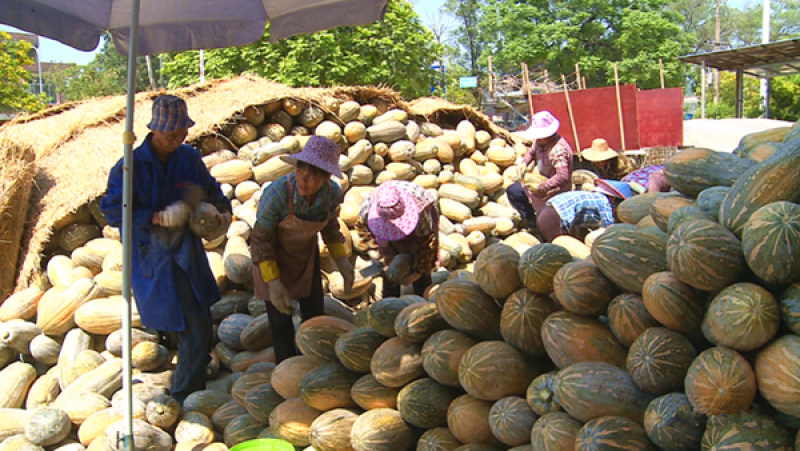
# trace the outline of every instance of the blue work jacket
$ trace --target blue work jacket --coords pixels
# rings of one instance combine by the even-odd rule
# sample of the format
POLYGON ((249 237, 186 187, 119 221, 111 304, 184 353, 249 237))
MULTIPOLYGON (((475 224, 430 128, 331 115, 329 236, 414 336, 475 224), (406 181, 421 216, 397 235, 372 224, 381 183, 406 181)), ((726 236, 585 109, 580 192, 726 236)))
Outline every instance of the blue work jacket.
MULTIPOLYGON (((210 268, 201 239, 193 234, 187 227, 177 231, 152 224, 153 213, 160 211, 172 203, 184 199, 189 187, 200 186, 206 201, 215 205, 221 211, 231 211, 230 201, 222 194, 219 183, 211 176, 201 158, 200 152, 189 145, 182 145, 170 155, 166 165, 159 161, 149 145, 152 134, 148 136, 143 144, 133 152, 133 205, 132 231, 132 290, 142 322, 145 326, 162 331, 184 331, 185 322, 177 292, 173 262, 177 263, 187 275, 197 299, 203 307, 208 307, 220 299, 220 292, 210 268)), ((114 227, 121 227, 123 210, 123 159, 110 171, 106 196, 99 203, 107 221, 114 227)))

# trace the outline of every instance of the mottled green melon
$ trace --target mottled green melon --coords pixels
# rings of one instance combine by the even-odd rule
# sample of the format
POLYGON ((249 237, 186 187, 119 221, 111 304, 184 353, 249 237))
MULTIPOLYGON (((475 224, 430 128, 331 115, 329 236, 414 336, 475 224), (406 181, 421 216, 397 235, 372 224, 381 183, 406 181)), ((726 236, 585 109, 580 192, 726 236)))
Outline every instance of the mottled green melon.
POLYGON ((701 352, 693 362, 688 371, 684 382, 686 394, 695 411, 702 414, 711 415, 730 414, 749 409, 756 395, 756 375, 747 360, 734 350, 722 347, 714 347, 701 352))
POLYGON ((579 362, 606 362, 624 369, 627 351, 616 339, 610 329, 594 318, 563 311, 551 314, 545 321, 542 327, 542 339, 548 355, 558 368, 562 369, 579 362))
POLYGON ((438 307, 435 303, 418 303, 409 306, 402 310, 395 320, 395 330, 397 335, 409 342, 414 343, 422 343, 426 340, 434 333, 449 327, 448 323, 444 319, 439 312, 438 307))
POLYGON ((670 270, 683 282, 701 290, 710 291, 717 291, 739 280, 745 268, 745 263, 739 239, 723 227, 715 222, 702 220, 691 220, 683 223, 674 230, 668 241, 666 255, 670 270))
POLYGON ((653 219, 654 225, 664 232, 668 232, 668 221, 674 211, 680 208, 693 205, 695 200, 678 195, 668 195, 659 198, 651 205, 650 216, 653 219))
POLYGON ((705 220, 714 220, 711 216, 699 207, 693 206, 684 206, 673 211, 669 218, 667 228, 667 233, 670 234, 680 225, 685 222, 691 220, 696 220, 700 219, 705 220))
POLYGON ((800 284, 797 283, 790 286, 781 294, 780 299, 781 314, 783 321, 790 330, 796 334, 800 335, 800 284))
POLYGON ((719 152, 711 149, 695 148, 678 152, 665 162, 664 174, 671 186, 680 192, 688 196, 695 197, 705 189, 716 186, 731 186, 748 170, 755 165, 756 161, 746 158, 742 158, 726 152, 719 152))
POLYGON ((629 351, 627 359, 627 367, 633 381, 642 390, 658 395, 680 390, 689 367, 697 354, 690 341, 682 335, 669 329, 661 327, 653 327, 641 334, 634 342, 629 351))
POLYGON ((618 225, 612 225, 601 235, 593 243, 591 255, 592 261, 608 278, 624 291, 640 293, 645 280, 653 273, 668 270, 666 253, 667 235, 660 236, 618 225))
POLYGON ((502 243, 498 243, 487 247, 476 258, 473 271, 476 281, 484 292, 497 299, 504 299, 522 286, 518 271, 520 255, 514 248, 502 243))
POLYGON ((428 377, 410 383, 400 390, 397 399, 397 409, 405 421, 419 428, 428 429, 447 425, 447 408, 454 399, 464 393, 459 389, 445 386, 428 377))
POLYGON ((531 440, 532 448, 537 451, 573 451, 575 448, 575 440, 579 431, 582 427, 583 423, 564 412, 552 412, 541 417, 534 425, 531 432, 531 440))
POLYGON ((400 388, 387 387, 378 382, 372 374, 364 375, 354 383, 351 390, 351 397, 362 409, 369 410, 383 408, 396 408, 397 402, 397 398, 400 388))
POLYGON ((564 265, 573 261, 573 258, 566 249, 560 246, 548 243, 540 243, 530 248, 520 257, 518 269, 520 279, 526 287, 535 293, 543 295, 547 295, 553 291, 553 279, 557 271, 564 265))
POLYGON ((800 337, 793 334, 788 334, 775 340, 758 353, 755 366, 759 390, 762 396, 779 412, 796 417, 800 417, 800 380, 798 376, 800 372, 800 337))
POLYGON ((368 373, 370 369, 371 360, 378 347, 385 342, 387 338, 370 327, 359 327, 345 333, 338 337, 334 349, 340 363, 350 370, 362 373, 368 373))
POLYGON ((702 438, 701 447, 702 451, 722 450, 745 451, 755 450, 772 451, 792 451, 792 440, 788 432, 779 426, 770 418, 756 413, 738 412, 734 414, 713 416, 708 419, 706 430, 702 438))
POLYGON ((500 446, 501 444, 494 436, 489 425, 489 416, 493 403, 475 398, 467 394, 457 398, 449 405, 447 417, 448 427, 455 437, 461 442, 465 444, 483 444, 493 446, 500 446))
POLYGON ((739 351, 748 351, 760 348, 770 341, 777 333, 781 320, 779 304, 770 292, 760 286, 749 283, 737 283, 726 288, 717 294, 712 301, 702 322, 702 332, 708 340, 715 344, 732 348, 739 351))
POLYGON ((349 370, 339 363, 333 363, 321 366, 308 372, 301 380, 299 386, 300 396, 306 404, 320 411, 326 411, 338 408, 345 408, 356 407, 356 403, 352 399, 350 394, 352 386, 361 376, 360 374, 349 370))
POLYGON ((645 193, 645 194, 634 196, 620 203, 616 210, 616 215, 621 222, 629 224, 638 224, 641 220, 650 215, 650 208, 653 202, 657 199, 666 195, 662 193, 645 193))
POLYGON ((455 330, 449 329, 434 333, 424 344, 422 350, 423 368, 429 376, 441 384, 452 387, 461 387, 458 375, 459 364, 464 354, 473 346, 479 342, 475 338, 455 330))
POLYGON ((404 298, 398 298, 388 297, 381 300, 369 307, 369 319, 370 327, 385 337, 393 337, 397 335, 394 326, 396 318, 401 311, 408 306, 414 304, 411 300, 404 298))
POLYGON ((316 450, 321 451, 337 451, 352 450, 350 439, 352 427, 359 415, 349 410, 343 409, 336 409, 323 413, 313 421, 310 427, 309 436, 311 446, 316 450))
POLYGON ((692 407, 685 394, 681 393, 671 393, 654 399, 647 408, 644 419, 644 426, 650 440, 664 451, 693 451, 699 449, 705 426, 706 418, 701 415, 694 413, 692 407))
POLYGON ((559 303, 565 310, 582 315, 596 316, 606 313, 608 306, 618 291, 617 287, 608 279, 598 267, 591 263, 582 261, 578 261, 564 264, 555 275, 553 282, 555 296, 559 303))
POLYGON ((486 341, 477 344, 468 350, 463 356, 460 362, 458 371, 460 383, 467 393, 476 398, 489 401, 496 401, 504 397, 514 395, 524 395, 528 386, 536 375, 535 370, 526 360, 525 356, 503 341, 486 341))
POLYGON ((778 285, 786 285, 800 280, 800 205, 787 202, 776 202, 760 208, 753 214, 743 228, 742 237, 742 248, 748 265, 758 277, 770 283, 778 285))
POLYGON ((499 400, 492 406, 489 417, 490 428, 494 436, 504 444, 510 446, 520 446, 530 442, 531 428, 538 418, 538 417, 523 398, 514 396, 510 396, 499 400))
POLYGON ((658 451, 649 439, 642 425, 628 418, 617 416, 605 416, 587 422, 578 432, 575 443, 576 451, 609 451, 623 449, 642 451, 658 451))
POLYGON ((660 323, 694 340, 701 336, 700 329, 704 313, 703 298, 699 292, 689 285, 680 281, 672 272, 664 271, 652 275, 646 280, 642 292, 642 298, 649 314, 660 323))
POLYGON ((430 429, 424 432, 417 443, 417 451, 453 451, 462 445, 447 427, 439 427, 430 429))
POLYGON ((526 399, 535 414, 541 416, 553 412, 563 411, 563 409, 555 398, 555 382, 557 379, 557 371, 554 371, 542 374, 535 378, 528 388, 526 394, 526 399))
POLYGON ((451 327, 460 331, 485 339, 500 339, 500 320, 501 308, 497 305, 492 297, 485 293, 477 283, 464 280, 450 280, 439 286, 434 295, 435 302, 440 314, 451 327))
POLYGON ((413 439, 412 431, 395 409, 375 409, 363 413, 354 423, 351 430, 351 445, 355 451, 389 451, 404 450, 411 446, 413 439))
POLYGON ((422 345, 409 343, 399 337, 394 337, 383 343, 374 354, 371 363, 371 372, 378 382, 389 387, 402 387, 414 380, 423 376, 424 372, 421 355, 422 345))
POLYGON ((720 207, 731 187, 718 186, 705 189, 698 195, 695 204, 699 208, 709 215, 712 221, 718 221, 718 218, 720 207))
POLYGON ((335 352, 335 344, 338 338, 345 333, 355 328, 355 325, 340 318, 329 316, 318 316, 305 321, 298 327, 295 338, 296 343, 298 348, 302 354, 316 361, 323 363, 328 363, 339 362, 335 352))
POLYGON ((607 314, 609 326, 614 335, 623 346, 630 347, 636 338, 649 328, 658 326, 661 324, 653 318, 647 310, 641 296, 633 293, 624 293, 615 297, 610 304, 607 314))
POLYGON ((552 313, 556 312, 559 308, 555 301, 550 297, 537 294, 526 288, 521 288, 507 298, 502 309, 500 323, 500 332, 505 341, 519 351, 528 356, 533 357, 545 355, 546 353, 541 337, 541 327, 547 317, 552 313))

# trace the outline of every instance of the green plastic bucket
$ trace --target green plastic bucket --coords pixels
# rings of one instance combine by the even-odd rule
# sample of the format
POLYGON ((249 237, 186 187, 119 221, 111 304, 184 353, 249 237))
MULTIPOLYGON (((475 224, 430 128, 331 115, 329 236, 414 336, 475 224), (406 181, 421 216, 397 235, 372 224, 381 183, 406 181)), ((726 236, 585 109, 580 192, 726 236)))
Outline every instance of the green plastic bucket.
POLYGON ((294 445, 286 441, 278 439, 255 439, 239 443, 229 450, 232 451, 295 451, 294 445))

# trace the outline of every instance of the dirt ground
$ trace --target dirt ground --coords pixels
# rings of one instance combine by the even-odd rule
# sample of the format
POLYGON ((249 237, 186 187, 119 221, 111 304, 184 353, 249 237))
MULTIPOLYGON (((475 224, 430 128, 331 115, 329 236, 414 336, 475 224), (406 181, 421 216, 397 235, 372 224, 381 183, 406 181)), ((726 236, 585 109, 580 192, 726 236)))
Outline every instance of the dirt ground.
POLYGON ((765 119, 694 119, 684 121, 684 145, 709 148, 719 151, 731 152, 736 148, 741 138, 745 135, 777 127, 792 126, 793 122, 765 119))

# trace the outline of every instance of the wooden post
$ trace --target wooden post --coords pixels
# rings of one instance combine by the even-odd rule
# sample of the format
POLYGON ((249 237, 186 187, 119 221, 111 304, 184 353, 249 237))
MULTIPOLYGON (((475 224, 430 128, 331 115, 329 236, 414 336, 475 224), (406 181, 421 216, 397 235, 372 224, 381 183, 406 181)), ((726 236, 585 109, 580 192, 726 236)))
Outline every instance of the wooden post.
POLYGON ((578 134, 576 128, 570 100, 568 88, 565 76, 562 73, 562 80, 564 92, 566 99, 568 111, 570 122, 572 129, 576 148, 576 152, 580 153, 581 148, 579 142, 578 134))
POLYGON ((530 82, 528 68, 527 64, 523 62, 522 64, 523 78, 524 92, 526 93, 528 106, 529 110, 529 120, 531 120, 534 113, 534 109, 533 105, 532 96, 530 88, 530 82))
POLYGON ((583 89, 586 89, 586 85, 585 76, 582 76, 581 79, 582 79, 582 83, 583 89))
POLYGON ((585 89, 585 85, 583 88, 581 85, 581 77, 579 63, 575 63, 576 74, 576 78, 578 85, 578 89, 585 89))
POLYGON ((619 120, 622 151, 626 150, 625 138, 624 133, 623 114, 621 104, 621 99, 619 83, 617 63, 614 63, 615 82, 617 107, 619 120))
POLYGON ((665 80, 663 62, 661 58, 659 60, 660 75, 661 89, 665 89, 665 80))
POLYGON ((489 86, 489 92, 491 96, 493 96, 495 91, 495 88, 494 83, 495 83, 493 71, 492 61, 492 57, 490 54, 488 57, 488 70, 489 78, 488 82, 489 86))

